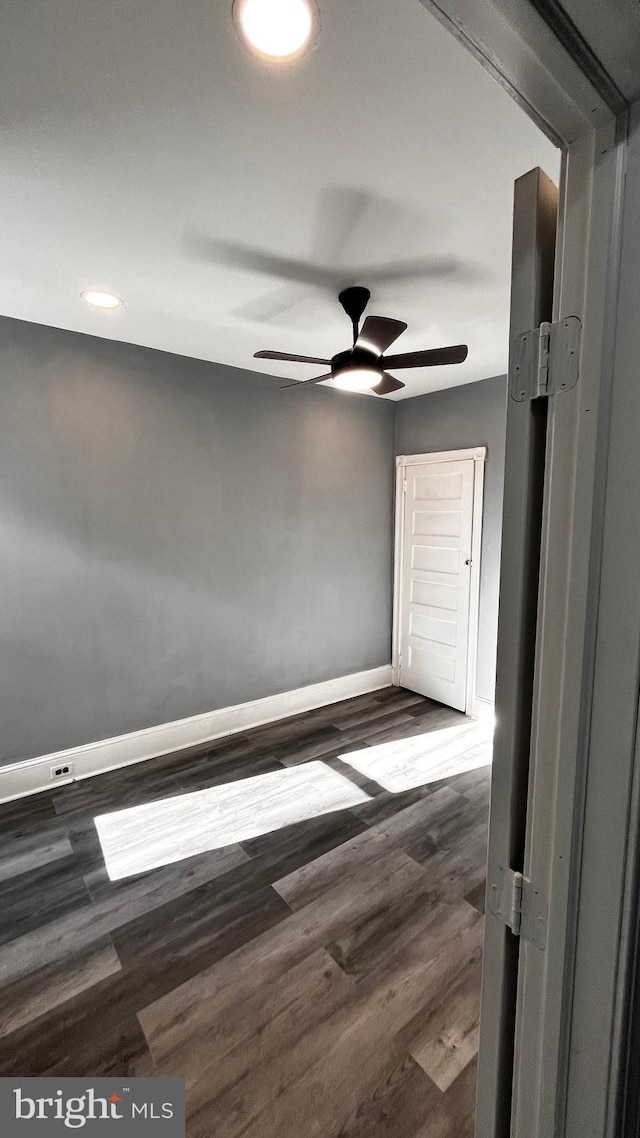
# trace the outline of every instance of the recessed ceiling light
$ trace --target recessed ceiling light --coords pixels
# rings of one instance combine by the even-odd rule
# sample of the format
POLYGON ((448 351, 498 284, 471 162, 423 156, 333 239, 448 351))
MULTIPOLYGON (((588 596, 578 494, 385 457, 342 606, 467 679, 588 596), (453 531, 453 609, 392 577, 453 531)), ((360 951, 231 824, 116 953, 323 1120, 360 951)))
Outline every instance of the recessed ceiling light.
POLYGON ((88 303, 95 307, 106 310, 114 310, 123 306, 123 299, 116 294, 101 290, 88 289, 81 292, 81 297, 88 303))
POLYGON ((301 54, 309 42, 318 22, 315 0, 233 0, 233 14, 236 27, 241 37, 250 49, 265 57, 276 60, 290 60, 301 54))
POLYGON ((379 370, 365 366, 349 368, 337 374, 334 378, 334 386, 347 391, 364 391, 371 388, 380 382, 381 374, 379 370))

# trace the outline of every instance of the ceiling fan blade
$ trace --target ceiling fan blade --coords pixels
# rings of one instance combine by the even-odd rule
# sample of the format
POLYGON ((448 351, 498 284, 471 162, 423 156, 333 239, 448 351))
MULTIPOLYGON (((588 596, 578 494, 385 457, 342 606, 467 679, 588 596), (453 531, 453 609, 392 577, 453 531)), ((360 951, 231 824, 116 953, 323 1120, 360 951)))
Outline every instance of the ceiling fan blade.
POLYGON ((254 358, 281 361, 301 363, 324 364, 330 364, 331 360, 324 358, 306 356, 268 350, 265 350, 254 353, 254 358))
POLYGON ((411 260, 385 263, 369 267, 361 272, 366 279, 374 283, 384 283, 422 278, 435 280, 456 275, 464 275, 465 266, 463 262, 448 256, 428 257, 411 260))
POLYGON ((348 251, 353 238, 370 206, 371 196, 367 191, 357 188, 342 186, 326 186, 318 192, 315 233, 312 250, 314 263, 336 266, 342 263, 346 250, 348 259, 348 251))
POLYGON ((307 384, 314 384, 332 378, 333 373, 331 371, 308 380, 296 381, 281 385, 281 390, 286 388, 295 387, 307 384))
POLYGON ((291 282, 323 288, 335 288, 341 275, 332 270, 307 261, 285 257, 238 243, 214 239, 198 234, 186 234, 182 242, 183 248, 190 256, 216 264, 278 278, 291 282))
POLYGON ((467 358, 468 350, 467 345, 456 345, 447 347, 412 352, 386 357, 382 361, 385 368, 395 369, 443 365, 461 363, 467 358))
POLYGON ((371 390, 378 395, 386 395, 405 387, 406 385, 401 381, 385 372, 382 377, 381 381, 375 386, 371 390))
POLYGON ((406 330, 407 324, 402 321, 378 316, 368 316, 365 321, 357 339, 355 346, 359 349, 365 350, 379 356, 406 330))
POLYGON ((291 318, 290 314, 301 303, 309 299, 309 290, 300 285, 290 284, 283 284, 248 301, 231 310, 231 315, 240 319, 254 323, 270 323, 295 326, 295 318, 291 318))

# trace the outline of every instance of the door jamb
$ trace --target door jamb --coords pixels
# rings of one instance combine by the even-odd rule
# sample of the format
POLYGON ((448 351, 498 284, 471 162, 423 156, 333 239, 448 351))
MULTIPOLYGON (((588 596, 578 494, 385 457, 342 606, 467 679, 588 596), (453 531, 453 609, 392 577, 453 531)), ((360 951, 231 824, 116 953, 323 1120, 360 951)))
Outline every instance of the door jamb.
MULTIPOLYGON (((612 455, 624 467, 624 452, 616 445, 625 428, 625 411, 615 423, 616 399, 622 403, 637 387, 627 343, 638 333, 632 306, 618 310, 621 233, 628 131, 625 99, 611 98, 584 65, 578 42, 559 41, 543 15, 560 4, 523 0, 420 0, 464 45, 564 151, 554 320, 574 314, 584 319, 580 382, 575 391, 552 400, 552 480, 548 480, 547 551, 565 564, 544 566, 544 631, 538 651, 535 705, 538 727, 532 745, 532 775, 554 783, 551 842, 540 810, 532 820, 528 840, 549 880, 549 936, 544 954, 526 950, 519 988, 526 998, 516 1056, 519 1072, 513 1091, 513 1120, 503 1109, 497 1117, 477 1116, 477 1134, 485 1138, 509 1135, 578 1137, 617 1135, 613 1108, 617 1092, 617 1060, 622 1018, 614 1012, 622 994, 629 917, 621 912, 626 860, 640 842, 625 823, 611 825, 617 807, 628 801, 633 750, 631 729, 621 738, 637 711, 637 693, 614 689, 616 718, 602 694, 606 686, 596 667, 597 657, 613 644, 618 665, 623 645, 615 641, 613 608, 635 612, 639 587, 625 579, 626 597, 608 583, 609 594, 603 594, 605 553, 612 561, 621 545, 619 502, 607 508, 612 455), (589 800, 607 826, 606 844, 589 814, 589 800), (607 946, 593 937, 607 928, 607 946), (610 763, 613 738, 618 762, 610 763)), ((638 646, 630 634, 624 641, 625 661, 636 669, 638 646)), ((492 1099, 479 1074, 479 1092, 492 1099)))
POLYGON ((405 472, 408 466, 451 461, 474 460, 474 475, 472 517, 471 561, 467 649, 467 667, 465 701, 465 714, 478 719, 484 711, 484 701, 480 701, 477 694, 477 659, 483 507, 484 471, 487 449, 485 445, 472 448, 396 456, 395 506, 394 510, 395 526, 394 551, 392 649, 392 685, 400 685, 401 625, 401 589, 403 569, 404 533, 404 494, 405 472))

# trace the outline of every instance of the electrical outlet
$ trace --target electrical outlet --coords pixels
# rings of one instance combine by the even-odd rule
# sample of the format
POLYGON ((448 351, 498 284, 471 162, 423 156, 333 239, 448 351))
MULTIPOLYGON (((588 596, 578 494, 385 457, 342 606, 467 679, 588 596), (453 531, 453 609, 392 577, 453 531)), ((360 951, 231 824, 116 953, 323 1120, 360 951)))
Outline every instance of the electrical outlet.
POLYGON ((50 767, 50 780, 57 780, 63 778, 67 778, 73 775, 74 766, 72 762, 50 767))

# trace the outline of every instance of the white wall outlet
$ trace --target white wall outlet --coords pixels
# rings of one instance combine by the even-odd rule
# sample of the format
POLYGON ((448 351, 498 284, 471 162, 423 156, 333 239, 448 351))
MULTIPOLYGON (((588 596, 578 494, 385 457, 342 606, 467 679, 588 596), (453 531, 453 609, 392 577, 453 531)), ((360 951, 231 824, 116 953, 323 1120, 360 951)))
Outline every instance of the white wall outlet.
POLYGON ((69 777, 73 775, 74 766, 73 762, 69 762, 50 767, 50 780, 56 780, 69 777))

